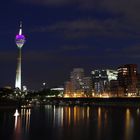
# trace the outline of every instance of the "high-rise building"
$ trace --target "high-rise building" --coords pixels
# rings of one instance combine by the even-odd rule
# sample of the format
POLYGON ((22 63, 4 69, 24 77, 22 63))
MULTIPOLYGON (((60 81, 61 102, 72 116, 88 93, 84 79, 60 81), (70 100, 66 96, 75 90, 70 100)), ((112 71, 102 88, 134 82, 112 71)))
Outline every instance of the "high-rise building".
POLYGON ((117 70, 107 69, 106 71, 108 78, 109 83, 111 80, 117 80, 118 75, 118 71, 117 70))
POLYGON ((71 73, 70 79, 71 78, 73 92, 80 91, 82 91, 83 84, 84 70, 85 69, 79 68, 74 68, 72 72, 71 73))
POLYGON ((65 86, 64 91, 65 89, 65 94, 70 96, 72 93, 72 82, 71 81, 67 81, 66 83, 65 81, 65 86))
POLYGON ((109 91, 110 85, 110 81, 113 80, 117 80, 117 71, 115 70, 107 69, 103 69, 101 70, 94 70, 91 72, 93 84, 93 87, 95 94, 104 93, 109 91))
POLYGON ((84 77, 84 69, 80 68, 74 68, 70 75, 70 81, 67 81, 65 84, 65 93, 64 97, 83 97, 87 95, 90 95, 92 90, 91 82, 91 78, 89 77, 84 77))
POLYGON ((15 84, 15 88, 19 88, 17 89, 21 90, 21 60, 22 56, 21 58, 22 55, 21 50, 25 42, 25 37, 22 33, 22 23, 20 23, 20 27, 19 32, 16 36, 15 41, 18 48, 18 57, 17 62, 16 77, 15 84))
POLYGON ((138 72, 137 77, 137 95, 140 96, 140 74, 138 72))
POLYGON ((87 96, 91 96, 92 94, 92 81, 91 77, 84 77, 83 80, 83 90, 85 95, 87 96))
POLYGON ((135 64, 125 64, 127 65, 120 66, 118 69, 118 76, 119 86, 123 88, 124 90, 124 94, 127 95, 136 95, 137 79, 137 65, 135 64))

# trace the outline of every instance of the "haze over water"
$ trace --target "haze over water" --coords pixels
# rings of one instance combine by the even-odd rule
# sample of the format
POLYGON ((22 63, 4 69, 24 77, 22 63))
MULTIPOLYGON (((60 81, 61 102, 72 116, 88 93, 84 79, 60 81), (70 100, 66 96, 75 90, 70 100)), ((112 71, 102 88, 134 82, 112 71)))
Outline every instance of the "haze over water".
POLYGON ((98 140, 139 140, 140 131, 140 108, 135 107, 100 107, 78 106, 71 107, 67 106, 59 106, 45 105, 47 106, 38 107, 31 109, 20 109, 20 115, 16 117, 14 116, 15 110, 0 110, 0 138, 3 140, 48 140, 46 139, 55 140, 91 140, 89 139, 98 140))

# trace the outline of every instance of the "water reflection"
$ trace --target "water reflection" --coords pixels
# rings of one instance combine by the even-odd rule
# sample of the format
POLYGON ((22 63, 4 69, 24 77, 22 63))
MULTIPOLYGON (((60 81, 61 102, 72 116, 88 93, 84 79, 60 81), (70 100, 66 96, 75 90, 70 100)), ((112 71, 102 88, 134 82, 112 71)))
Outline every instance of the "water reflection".
POLYGON ((64 127, 62 126, 67 125, 68 127, 72 125, 72 126, 76 126, 78 124, 82 123, 82 120, 86 120, 88 121, 90 115, 89 111, 90 113, 90 108, 88 107, 83 107, 85 108, 76 106, 72 107, 58 107, 54 106, 53 108, 52 106, 53 118, 53 126, 56 127, 64 127))
POLYGON ((98 124, 97 135, 98 139, 100 139, 101 133, 102 120, 102 116, 101 112, 102 114, 101 110, 102 112, 101 107, 99 107, 98 110, 98 124))
POLYGON ((125 140, 132 140, 133 130, 134 123, 133 120, 133 116, 132 118, 130 110, 128 107, 126 110, 125 118, 126 116, 125 121, 125 140))
POLYGON ((139 115, 140 113, 140 109, 138 107, 137 109, 137 115, 139 115))
POLYGON ((63 108, 56 108, 54 105, 53 110, 53 125, 54 127, 58 126, 59 127, 63 127, 63 120, 64 122, 63 118, 63 115, 64 111, 63 113, 63 108))
POLYGON ((79 106, 62 106, 46 105, 46 106, 29 109, 23 109, 19 110, 19 116, 17 115, 13 116, 16 111, 7 112, 0 112, 0 137, 3 133, 2 139, 11 140, 13 137, 13 140, 37 140, 41 139, 62 140, 76 140, 80 139, 87 140, 85 139, 105 140, 103 139, 111 140, 115 139, 126 140, 131 140, 136 139, 136 136, 139 136, 140 124, 140 108, 129 108, 121 107, 123 108, 115 107, 101 107, 79 106), (12 131, 11 139, 5 139, 6 135, 10 133, 11 129, 12 131))
POLYGON ((19 114, 17 108, 14 114, 15 118, 15 129, 17 129, 17 122, 19 114))
POLYGON ((14 137, 15 140, 20 140, 24 139, 23 136, 27 137, 29 133, 30 123, 30 121, 31 109, 21 109, 19 114, 17 109, 15 113, 14 112, 15 122, 14 137))

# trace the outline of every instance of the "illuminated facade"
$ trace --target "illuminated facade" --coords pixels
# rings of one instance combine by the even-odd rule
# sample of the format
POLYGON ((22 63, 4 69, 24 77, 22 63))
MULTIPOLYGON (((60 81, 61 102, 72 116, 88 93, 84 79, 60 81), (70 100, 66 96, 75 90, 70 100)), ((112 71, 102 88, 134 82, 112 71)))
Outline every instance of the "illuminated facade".
POLYGON ((68 94, 68 96, 72 96, 73 93, 71 92, 73 91, 72 88, 72 82, 71 81, 67 81, 66 83, 65 81, 65 90, 64 88, 66 97, 68 94))
POLYGON ((108 78, 109 83, 111 80, 117 80, 118 75, 118 71, 116 70, 107 69, 106 71, 108 78))
POLYGON ((19 53, 18 51, 18 57, 17 62, 18 60, 17 64, 16 75, 15 85, 15 88, 19 88, 17 89, 21 90, 21 61, 22 55, 21 50, 25 42, 25 37, 22 33, 22 23, 20 23, 19 35, 18 33, 16 36, 15 41, 18 48, 19 53))
POLYGON ((64 97, 83 97, 88 96, 92 94, 92 82, 91 77, 84 77, 84 69, 80 68, 74 68, 70 75, 70 81, 65 82, 65 92, 64 97))
POLYGON ((120 66, 118 69, 118 76, 119 86, 123 88, 124 90, 124 94, 129 96, 130 95, 136 95, 137 79, 137 65, 135 64, 126 64, 128 65, 120 66))
POLYGON ((117 70, 105 69, 105 70, 103 69, 101 70, 93 70, 91 73, 92 77, 93 87, 95 94, 97 94, 101 93, 101 94, 109 91, 110 89, 110 81, 113 80, 117 80, 117 70))
POLYGON ((83 80, 83 90, 85 95, 87 96, 91 96, 92 94, 92 81, 91 77, 84 77, 83 80))
POLYGON ((84 70, 81 68, 77 68, 73 69, 73 71, 71 73, 71 78, 70 76, 71 79, 73 92, 80 91, 82 91, 83 82, 84 74, 84 70))

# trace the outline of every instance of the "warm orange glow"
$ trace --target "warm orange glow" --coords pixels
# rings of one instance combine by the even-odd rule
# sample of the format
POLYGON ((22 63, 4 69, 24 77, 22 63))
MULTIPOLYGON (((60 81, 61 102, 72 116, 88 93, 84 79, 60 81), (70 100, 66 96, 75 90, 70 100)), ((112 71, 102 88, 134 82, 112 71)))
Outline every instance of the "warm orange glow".
POLYGON ((102 127, 101 126, 101 108, 99 106, 98 111, 98 128, 102 127))
POLYGON ((71 119, 71 108, 69 106, 68 111, 68 123, 70 127, 71 119))
POLYGON ((91 108, 87 107, 87 119, 89 119, 89 109, 91 108))
POLYGON ((129 108, 126 109, 125 118, 126 116, 125 121, 125 131, 124 140, 128 140, 132 139, 133 134, 134 130, 133 128, 134 124, 132 123, 134 123, 133 116, 132 116, 129 108))
POLYGON ((76 98, 85 97, 87 96, 83 93, 85 92, 75 92, 73 93, 66 93, 64 94, 64 98, 76 98))
POLYGON ((99 139, 100 139, 101 133, 101 125, 102 127, 101 120, 102 122, 101 118, 102 120, 101 111, 101 107, 99 107, 98 110, 98 132, 97 130, 98 134, 97 132, 98 138, 99 139))

